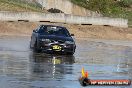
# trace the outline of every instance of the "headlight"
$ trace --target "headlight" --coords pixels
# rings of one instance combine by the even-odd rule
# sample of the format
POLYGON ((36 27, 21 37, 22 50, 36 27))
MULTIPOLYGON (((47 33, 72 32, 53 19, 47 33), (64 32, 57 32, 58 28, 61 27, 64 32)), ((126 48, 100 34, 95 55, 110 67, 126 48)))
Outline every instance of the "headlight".
POLYGON ((40 39, 41 41, 46 42, 51 42, 51 40, 49 39, 40 39))
POLYGON ((74 42, 72 41, 65 41, 66 44, 74 44, 74 42))

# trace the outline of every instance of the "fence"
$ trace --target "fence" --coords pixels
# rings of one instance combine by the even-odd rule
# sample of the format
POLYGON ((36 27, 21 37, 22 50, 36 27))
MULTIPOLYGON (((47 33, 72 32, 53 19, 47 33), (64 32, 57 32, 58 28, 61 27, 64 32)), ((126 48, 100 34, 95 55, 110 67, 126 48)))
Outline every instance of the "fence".
POLYGON ((44 21, 48 22, 46 21, 53 22, 67 23, 74 24, 84 24, 88 25, 86 24, 90 25, 88 24, 93 25, 102 25, 111 26, 122 27, 126 28, 124 27, 128 27, 128 21, 127 19, 117 18, 101 17, 95 17, 79 16, 70 15, 58 13, 45 13, 29 12, 7 12, 9 11, 5 12, 7 11, 2 12, 4 11, 0 12, 0 20, 3 21, 23 21, 38 22, 46 22, 44 21))

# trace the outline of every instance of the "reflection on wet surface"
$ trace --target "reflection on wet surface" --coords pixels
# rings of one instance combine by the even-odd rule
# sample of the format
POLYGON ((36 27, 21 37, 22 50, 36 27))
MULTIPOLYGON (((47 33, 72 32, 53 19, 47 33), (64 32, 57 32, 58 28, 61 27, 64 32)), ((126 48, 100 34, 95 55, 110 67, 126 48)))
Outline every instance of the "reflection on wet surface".
POLYGON ((41 79, 47 81, 53 79, 60 80, 64 78, 62 77, 66 74, 72 74, 72 64, 75 63, 74 56, 57 56, 53 55, 39 54, 33 54, 30 56, 31 64, 30 62, 31 66, 29 67, 31 67, 30 71, 32 75, 32 77, 36 77, 37 80, 39 75, 39 78, 43 78, 41 79))
MULTIPOLYGON (((81 40, 76 40, 77 42, 77 48, 76 52, 74 56, 61 55, 57 55, 43 54, 45 53, 40 54, 32 52, 29 48, 29 44, 30 38, 21 37, 19 38, 0 38, 0 88, 82 88, 79 83, 78 79, 81 74, 81 68, 84 67, 86 71, 87 70, 88 70, 90 78, 93 79, 132 79, 132 48, 128 46, 123 46, 107 44, 100 42, 81 40)), ((132 86, 109 86, 111 87, 105 86, 92 86, 89 88, 132 88, 132 86)))

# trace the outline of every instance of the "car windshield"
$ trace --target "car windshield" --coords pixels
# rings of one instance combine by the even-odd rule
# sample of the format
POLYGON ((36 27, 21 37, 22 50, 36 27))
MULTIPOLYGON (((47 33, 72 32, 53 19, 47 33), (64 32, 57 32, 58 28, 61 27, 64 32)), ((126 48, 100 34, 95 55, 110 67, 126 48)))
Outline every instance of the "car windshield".
POLYGON ((41 32, 39 33, 43 34, 48 35, 53 35, 62 36, 69 37, 70 35, 67 29, 62 27, 50 26, 46 26, 48 27, 42 27, 40 28, 41 32))

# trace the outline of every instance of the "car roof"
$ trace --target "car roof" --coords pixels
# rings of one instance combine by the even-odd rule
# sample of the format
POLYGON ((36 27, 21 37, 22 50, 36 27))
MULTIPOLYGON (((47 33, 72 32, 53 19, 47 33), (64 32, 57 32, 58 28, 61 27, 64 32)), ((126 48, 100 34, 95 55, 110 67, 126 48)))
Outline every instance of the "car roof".
POLYGON ((51 27, 49 26, 54 27, 66 28, 66 27, 53 25, 40 25, 40 26, 51 27))

